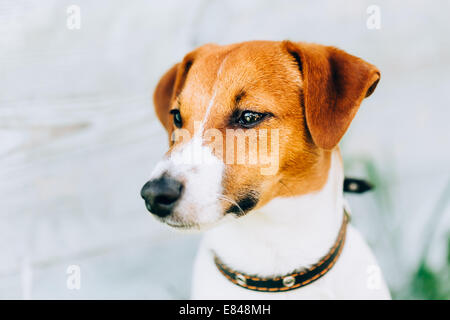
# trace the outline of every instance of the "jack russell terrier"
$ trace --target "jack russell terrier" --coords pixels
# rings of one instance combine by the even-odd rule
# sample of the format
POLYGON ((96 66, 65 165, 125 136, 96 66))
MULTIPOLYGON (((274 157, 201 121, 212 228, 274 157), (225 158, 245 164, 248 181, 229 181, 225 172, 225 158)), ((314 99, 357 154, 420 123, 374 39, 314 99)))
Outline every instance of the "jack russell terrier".
POLYGON ((338 145, 364 98, 372 94, 380 78, 380 72, 376 67, 335 47, 295 42, 252 41, 224 46, 209 44, 192 51, 165 73, 157 85, 154 96, 156 114, 168 133, 170 149, 157 165, 141 192, 147 208, 159 220, 177 229, 206 231, 195 261, 192 288, 193 299, 389 299, 390 295, 375 258, 358 231, 349 224, 348 208, 343 197, 343 164, 338 145))

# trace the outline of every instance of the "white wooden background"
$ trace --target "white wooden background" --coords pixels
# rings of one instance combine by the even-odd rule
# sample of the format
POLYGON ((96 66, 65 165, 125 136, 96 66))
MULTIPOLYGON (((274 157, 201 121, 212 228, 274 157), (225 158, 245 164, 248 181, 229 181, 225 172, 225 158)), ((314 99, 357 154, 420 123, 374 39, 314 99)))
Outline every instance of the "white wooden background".
POLYGON ((449 198, 449 152, 450 28, 450 3, 446 1, 334 1, 180 1, 69 1, 57 0, 35 1, 0 0, 0 298, 187 298, 189 291, 189 274, 199 236, 178 234, 157 223, 147 212, 138 193, 151 170, 166 148, 166 135, 154 116, 151 101, 152 90, 162 73, 191 49, 206 42, 227 43, 255 39, 311 41, 338 46, 377 65, 382 72, 382 79, 374 95, 364 103, 342 145, 348 173, 363 176, 376 174, 379 189, 370 195, 350 197, 355 223, 364 233, 377 255, 393 290, 402 293, 423 252, 428 248, 427 259, 436 267, 445 262, 445 247, 450 225, 449 206, 442 201, 449 198), (366 28, 367 8, 372 3, 381 8, 381 30, 370 30, 366 28), (81 7, 81 30, 68 30, 66 8, 73 3, 81 7), (68 290, 66 268, 74 264, 81 266, 81 290, 68 290))

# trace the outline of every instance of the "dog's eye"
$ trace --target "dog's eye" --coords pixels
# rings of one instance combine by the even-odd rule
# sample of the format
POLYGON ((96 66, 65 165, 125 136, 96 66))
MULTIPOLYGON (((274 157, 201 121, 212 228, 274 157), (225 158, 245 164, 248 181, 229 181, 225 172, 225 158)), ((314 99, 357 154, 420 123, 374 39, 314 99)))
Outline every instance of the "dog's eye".
POLYGON ((177 128, 181 128, 182 126, 182 118, 179 110, 177 109, 173 109, 169 112, 173 115, 173 120, 175 125, 177 128))
POLYGON ((239 126, 240 125, 244 127, 250 127, 254 126, 263 120, 267 115, 267 114, 249 111, 243 111, 238 119, 239 126))

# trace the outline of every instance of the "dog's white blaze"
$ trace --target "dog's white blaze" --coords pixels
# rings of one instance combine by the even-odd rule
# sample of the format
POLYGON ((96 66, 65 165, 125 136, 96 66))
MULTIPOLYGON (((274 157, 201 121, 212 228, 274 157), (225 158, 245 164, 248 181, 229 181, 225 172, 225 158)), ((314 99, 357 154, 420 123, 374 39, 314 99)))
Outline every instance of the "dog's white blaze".
POLYGON ((204 127, 214 105, 218 89, 217 84, 220 76, 222 72, 226 57, 221 63, 217 72, 213 93, 199 127, 197 122, 194 126, 194 135, 191 140, 173 151, 169 157, 158 163, 151 175, 152 179, 157 178, 166 172, 170 176, 183 182, 184 187, 182 196, 173 213, 166 220, 169 224, 176 225, 196 225, 202 227, 210 225, 218 221, 223 215, 223 211, 219 199, 222 193, 222 178, 225 165, 222 160, 214 156, 211 148, 203 144, 203 139, 204 127))
POLYGON ((155 179, 167 172, 168 175, 183 182, 184 187, 182 196, 173 213, 167 218, 166 222, 173 225, 195 225, 200 227, 204 227, 216 223, 223 215, 223 211, 219 199, 222 193, 222 179, 225 165, 223 161, 215 156, 210 147, 203 145, 203 140, 204 126, 209 116, 214 105, 218 89, 217 84, 227 57, 225 57, 221 63, 217 72, 213 92, 202 120, 197 128, 198 123, 194 123, 194 135, 191 140, 173 151, 171 155, 158 163, 151 175, 151 179, 155 179))
POLYGON ((227 57, 225 57, 223 61, 221 63, 217 72, 215 82, 213 87, 214 87, 213 93, 211 98, 208 104, 205 114, 201 123, 201 127, 199 133, 202 137, 204 129, 204 126, 211 112, 212 107, 214 106, 215 98, 217 94, 218 89, 217 86, 218 80, 222 72, 223 68, 224 65, 227 59, 227 57))

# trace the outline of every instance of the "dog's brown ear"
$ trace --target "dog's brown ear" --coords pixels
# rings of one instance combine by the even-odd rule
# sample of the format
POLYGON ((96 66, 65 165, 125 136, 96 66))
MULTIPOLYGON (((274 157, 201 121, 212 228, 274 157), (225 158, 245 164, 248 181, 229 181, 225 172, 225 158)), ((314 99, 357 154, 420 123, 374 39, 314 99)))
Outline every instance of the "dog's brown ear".
POLYGON ((364 98, 372 94, 380 78, 380 72, 376 67, 359 58, 333 47, 303 43, 294 43, 287 41, 284 44, 289 53, 297 60, 303 77, 303 90, 306 121, 311 137, 316 145, 324 149, 332 149, 337 145, 349 126, 364 98))
POLYGON ((169 111, 177 74, 179 65, 179 63, 177 63, 166 72, 159 81, 154 92, 153 98, 156 114, 163 126, 170 129, 170 115, 169 111))

